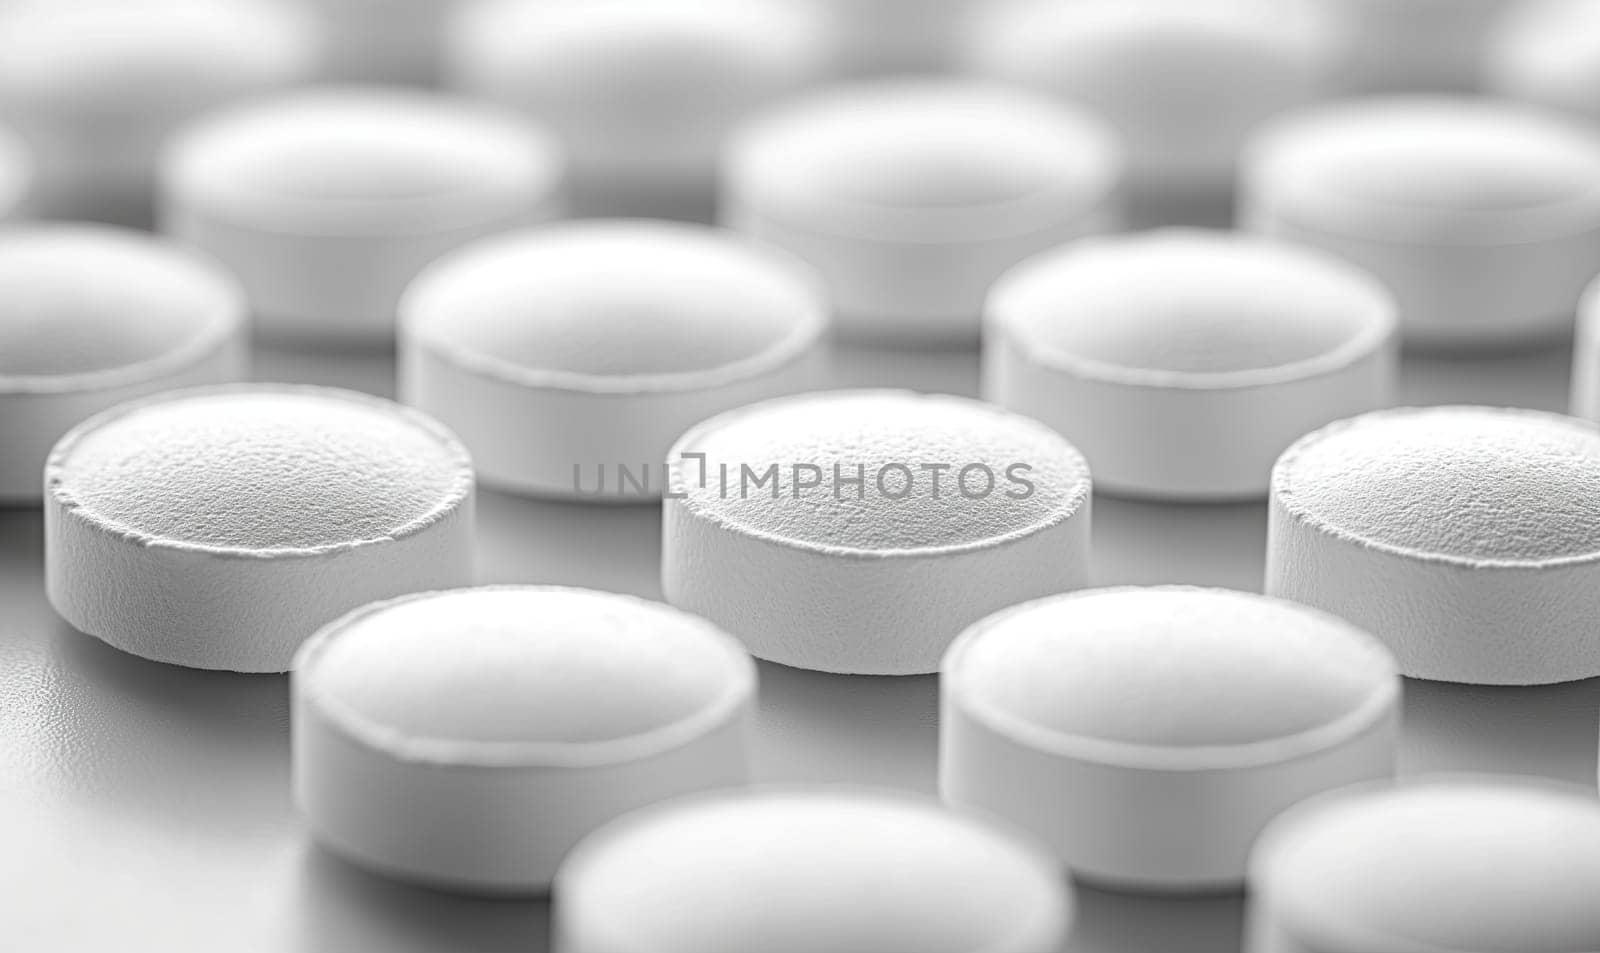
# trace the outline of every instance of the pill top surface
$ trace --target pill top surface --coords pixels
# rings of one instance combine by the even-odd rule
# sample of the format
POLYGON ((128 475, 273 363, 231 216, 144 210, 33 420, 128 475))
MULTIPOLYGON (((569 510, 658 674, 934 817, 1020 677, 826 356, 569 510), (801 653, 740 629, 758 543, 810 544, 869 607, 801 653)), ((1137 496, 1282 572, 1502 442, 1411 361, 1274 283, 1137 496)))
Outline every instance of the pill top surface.
POLYGON ((1151 385, 1238 386, 1298 378, 1336 369, 1371 352, 1394 334, 1398 315, 1392 298, 1374 279, 1328 256, 1270 241, 1204 231, 1170 230, 1141 235, 1087 241, 1037 257, 1013 270, 993 289, 986 309, 991 323, 1033 359, 1082 374, 1151 385))
POLYGON ((1178 587, 1096 589, 1007 609, 976 625, 954 644, 944 664, 945 679, 964 704, 1010 733, 1064 753, 1157 766, 1201 765, 1258 754, 1279 758, 1332 743, 1368 724, 1394 701, 1399 689, 1395 660, 1375 639, 1334 617, 1290 603, 1239 592, 1178 587))
POLYGON ((229 110, 202 121, 177 138, 163 177, 171 199, 251 227, 338 234, 441 231, 514 215, 532 204, 550 201, 564 173, 560 149, 551 135, 507 113, 441 96, 371 87, 343 87, 287 95, 229 110))
POLYGON ((1334 423, 1301 439, 1281 457, 1273 473, 1273 495, 1290 514, 1336 536, 1404 556, 1467 565, 1539 566, 1600 559, 1600 430, 1578 419, 1535 411, 1477 407, 1397 408, 1334 423))
POLYGON ((1393 98, 1334 105, 1293 116, 1272 125, 1251 147, 1249 180, 1258 200, 1278 206, 1282 214, 1305 225, 1387 234, 1398 239, 1480 242, 1550 237, 1592 228, 1600 214, 1600 135, 1558 117, 1507 103, 1441 98, 1393 98))
POLYGON ((1339 948, 1471 951, 1475 953, 1574 953, 1600 946, 1600 907, 1592 902, 1600 883, 1600 809, 1591 792, 1513 779, 1447 777, 1327 796, 1294 808, 1271 826, 1258 844, 1251 872, 1255 889, 1268 891, 1283 926, 1308 938, 1339 937, 1339 942, 1369 944, 1339 948))
POLYGON ((1033 420, 968 399, 892 391, 844 391, 767 401, 714 417, 687 433, 671 453, 672 479, 690 509, 741 532, 832 554, 886 555, 976 548, 1019 537, 1065 520, 1086 504, 1090 490, 1089 468, 1079 453, 1059 435, 1033 420), (753 481, 775 466, 777 482, 755 487, 753 481), (683 455, 704 454, 705 480, 700 481, 700 463, 683 455), (860 490, 843 481, 865 477, 860 490), (720 467, 729 468, 725 490, 720 467), (797 472, 796 465, 818 468, 797 472), (815 476, 821 483, 805 487, 815 476))
POLYGON ((976 237, 1020 234, 1058 224, 1064 216, 1092 211, 1106 201, 1119 182, 1121 154, 1113 134, 1096 118, 1031 94, 985 83, 932 80, 890 80, 827 90, 754 120, 734 139, 727 170, 733 199, 817 229, 894 234, 921 241, 935 240, 946 229, 976 237))
POLYGON ((754 692, 755 669, 742 645, 707 622, 664 605, 613 593, 546 587, 489 587, 409 596, 361 609, 329 626, 303 650, 295 664, 301 690, 357 734, 373 743, 440 760, 490 760, 514 763, 566 763, 585 752, 656 747, 725 715, 754 692))
POLYGON ((54 391, 108 386, 158 375, 218 346, 241 330, 246 318, 245 298, 232 278, 208 260, 142 233, 100 226, 44 225, 11 227, 0 232, 0 393, 54 391))
POLYGON ((595 222, 553 227, 486 240, 444 260, 420 277, 401 305, 402 323, 419 341, 470 368, 526 385, 618 392, 703 387, 754 374, 793 358, 815 343, 827 327, 826 297, 804 266, 721 231, 695 226, 637 221, 595 222))
POLYGON ((0 96, 41 108, 70 109, 115 103, 127 108, 183 109, 187 103, 200 105, 311 73, 320 54, 314 21, 289 6, 260 0, 157 0, 132 4, 116 0, 87 0, 69 3, 14 3, 0 10, 0 96))
POLYGON ((571 854, 556 883, 560 915, 614 938, 612 948, 708 953, 917 950, 926 953, 1030 950, 1064 929, 1068 900, 1057 865, 987 823, 918 798, 866 790, 812 788, 712 795, 646 809, 603 829, 571 854))
POLYGON ((198 390, 121 406, 82 423, 58 443, 46 468, 47 492, 71 511, 113 533, 157 545, 243 556, 319 554, 410 535, 439 519, 472 492, 471 460, 453 436, 425 416, 386 401, 350 392, 308 387, 243 386, 198 390))

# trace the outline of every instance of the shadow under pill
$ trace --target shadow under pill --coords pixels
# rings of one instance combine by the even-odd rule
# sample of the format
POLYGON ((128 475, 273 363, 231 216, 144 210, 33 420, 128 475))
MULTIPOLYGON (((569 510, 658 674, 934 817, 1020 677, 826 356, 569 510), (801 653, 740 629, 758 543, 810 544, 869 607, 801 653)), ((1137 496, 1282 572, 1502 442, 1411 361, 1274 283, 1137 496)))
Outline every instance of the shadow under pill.
POLYGON ((1596 784, 1597 757, 1596 730, 1600 722, 1600 678, 1555 685, 1524 687, 1482 686, 1411 680, 1405 683, 1401 769, 1406 774, 1438 771, 1508 773, 1545 777, 1593 788, 1596 784))
POLYGON ((1569 393, 1573 356, 1571 346, 1548 345, 1536 348, 1504 349, 1481 353, 1407 353, 1403 356, 1396 406, 1420 406, 1458 404, 1521 407, 1566 413, 1570 403, 1569 393))
POLYGON ((631 594, 660 601, 662 597, 660 576, 661 556, 661 508, 659 504, 593 504, 544 501, 481 489, 477 500, 478 554, 477 577, 482 584, 530 583, 573 586, 631 594))
POLYGON ((299 920, 293 948, 297 953, 373 953, 543 953, 549 949, 550 906, 548 900, 480 898, 434 891, 382 878, 348 863, 307 842, 299 857, 295 909, 299 920))
POLYGON ((294 823, 291 805, 288 686, 286 677, 202 671, 153 662, 122 652, 58 620, 53 630, 39 689, 25 715, 48 758, 49 777, 69 796, 192 834, 197 828, 220 839, 270 839, 294 823))
POLYGON ((1178 584, 1220 587, 1255 592, 1261 591, 1264 580, 1267 515, 1266 503, 1208 504, 1164 504, 1096 495, 1093 502, 1093 585, 1100 586, 1178 584))
POLYGON ((936 768, 938 744, 938 681, 936 676, 849 676, 807 671, 761 661, 759 668, 760 684, 752 778, 753 782, 854 783, 936 793, 936 768))
POLYGON ((334 387, 363 392, 390 399, 396 395, 394 348, 363 348, 304 342, 263 341, 258 339, 252 343, 252 380, 258 382, 285 383, 334 387))
POLYGON ((1076 923, 1066 949, 1074 953, 1238 953, 1242 946, 1245 897, 1242 892, 1194 896, 1172 895, 1148 895, 1107 891, 1078 884, 1076 889, 1077 909, 1076 923))

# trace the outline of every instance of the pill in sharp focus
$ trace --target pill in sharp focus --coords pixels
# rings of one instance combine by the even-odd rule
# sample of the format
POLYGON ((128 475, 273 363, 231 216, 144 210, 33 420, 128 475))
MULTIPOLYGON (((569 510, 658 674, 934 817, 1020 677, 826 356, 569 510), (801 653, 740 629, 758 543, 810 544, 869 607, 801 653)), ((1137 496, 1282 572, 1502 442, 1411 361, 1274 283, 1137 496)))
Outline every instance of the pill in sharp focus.
POLYGON ((1491 93, 1567 111, 1594 121, 1600 121, 1600 5, 1588 0, 1532 0, 1514 5, 1492 30, 1484 65, 1484 86, 1491 93))
POLYGON ((1288 3, 1261 3, 1257 0, 1215 0, 1205 3, 1172 3, 1167 0, 1023 0, 983 7, 964 45, 963 60, 971 72, 1024 86, 1095 111, 1118 131, 1127 151, 1129 220, 1140 227, 1165 224, 1225 225, 1230 218, 1237 158, 1248 137, 1262 122, 1326 95, 1339 52, 1337 37, 1327 21, 1288 3))
POLYGON ((97 220, 148 227, 151 217, 153 182, 160 152, 175 129, 198 114, 238 99, 258 95, 310 79, 320 60, 320 39, 315 23, 293 6, 264 0, 73 0, 69 2, 0 3, 0 122, 10 123, 36 152, 36 213, 42 217, 97 220))
POLYGON ((241 385, 179 392, 121 405, 77 425, 55 446, 46 467, 45 553, 47 594, 58 613, 74 627, 135 655, 188 667, 251 672, 286 672, 297 647, 322 625, 357 606, 410 592, 471 583, 473 476, 468 454, 448 431, 420 413, 378 398, 332 389, 270 385, 241 385))
POLYGON ((1423 775, 1400 784, 1363 785, 1315 798, 1285 813, 1265 831, 1251 858, 1248 953, 1369 953, 1374 950, 1432 953, 1439 951, 1546 953, 1600 949, 1600 908, 1593 901, 1600 888, 1600 808, 1592 789, 1510 776, 1423 775))
POLYGON ((1228 233, 1174 230, 1080 242, 1031 259, 1001 277, 986 304, 984 392, 988 399, 1054 427, 1085 452, 1100 490, 1131 496, 1188 500, 1248 499, 1266 497, 1272 464, 1296 438, 1329 422, 1388 405, 1396 371, 1396 305, 1385 287, 1341 261, 1313 250, 1228 233))
POLYGON ((643 809, 602 828, 579 846, 559 871, 554 893, 554 949, 559 953, 809 953, 817 951, 915 951, 925 953, 1055 953, 1065 937, 1073 912, 1070 887, 1049 857, 1032 842, 990 820, 941 808, 936 802, 908 794, 844 787, 772 788, 696 796, 643 809))
POLYGON ((944 797, 955 805, 995 813, 1040 836, 1078 876, 1113 886, 1166 891, 1229 888, 1243 882, 1250 847, 1265 824, 1284 809, 1317 792, 1394 774, 1399 727, 1400 682, 1394 659, 1377 640, 1343 621, 1302 606, 1241 592, 1173 587, 1092 590, 1054 597, 1002 611, 972 627, 953 644, 942 665, 940 786, 944 797))
POLYGON ((435 416, 458 434, 471 451, 483 482, 518 492, 608 502, 661 498, 668 449, 690 426, 714 414, 758 400, 811 389, 823 382, 828 313, 825 295, 811 270, 780 252, 755 246, 734 233, 693 225, 640 221, 591 221, 518 232, 477 243, 427 269, 401 303, 400 389, 403 400, 435 416))
POLYGON ((108 226, 43 224, 16 225, 0 230, 0 503, 37 503, 41 497, 45 462, 53 445, 75 424, 124 401, 172 388, 227 383, 245 376, 247 307, 235 280, 209 259, 143 233, 108 226))
POLYGON ((1038 422, 965 398, 886 391, 845 391, 767 401, 716 416, 687 432, 669 454, 670 491, 664 507, 663 588, 670 603, 709 618, 741 638, 757 657, 795 667, 838 673, 890 675, 933 673, 948 644, 968 625, 1004 606, 1084 586, 1088 580, 1090 481, 1088 467, 1072 445, 1038 422))
POLYGON ((1441 98, 1398 98, 1361 101, 1318 108, 1271 123, 1250 146, 1242 170, 1240 223, 1249 229, 1336 253, 1386 282, 1398 299, 1405 343, 1428 347, 1488 347, 1554 341, 1570 333, 1579 294, 1600 269, 1600 134, 1564 117, 1505 102, 1441 98))
POLYGON ((578 3, 492 0, 464 7, 451 32, 448 72, 453 87, 522 111, 557 130, 570 150, 574 212, 580 216, 614 215, 710 221, 714 216, 717 157, 727 134, 751 112, 815 82, 826 68, 826 52, 816 21, 788 0, 589 0, 578 3))
POLYGON ((1600 676, 1600 643, 1594 636, 1600 605, 1600 432, 1588 422, 1544 412, 1479 407, 1386 410, 1335 423, 1303 438, 1285 452, 1273 471, 1265 590, 1342 616, 1388 643, 1408 677, 1476 684, 1543 684, 1600 676))
POLYGON ((833 88, 777 108, 748 123, 735 137, 726 156, 722 215, 724 223, 796 254, 821 270, 833 297, 840 336, 858 340, 919 344, 976 343, 984 295, 993 281, 1018 261, 1064 242, 1114 227, 1120 216, 1121 151, 1110 128, 1086 113, 1021 90, 965 80, 902 79, 833 88))
POLYGON ((178 136, 162 168, 163 230, 216 255, 242 278, 263 334, 278 339, 382 345, 393 341, 398 300, 404 288, 429 262, 479 237, 556 217, 562 206, 563 160, 553 136, 509 113, 434 94, 368 87, 329 88, 253 102, 200 120, 178 136))
POLYGON ((325 627, 300 650, 293 675, 296 797, 317 839, 336 853, 380 873, 444 888, 487 893, 537 893, 547 890, 560 860, 585 834, 623 813, 666 798, 746 781, 746 730, 755 691, 755 666, 736 640, 702 620, 657 603, 611 593, 526 585, 416 594, 358 609, 325 627))

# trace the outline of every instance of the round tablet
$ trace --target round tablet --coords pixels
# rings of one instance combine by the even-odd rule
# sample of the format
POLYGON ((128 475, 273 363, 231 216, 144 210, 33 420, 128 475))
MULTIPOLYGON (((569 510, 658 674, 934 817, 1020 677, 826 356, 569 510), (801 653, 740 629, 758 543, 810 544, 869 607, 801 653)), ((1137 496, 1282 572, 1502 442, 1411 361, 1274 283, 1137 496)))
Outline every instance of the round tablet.
POLYGON ((297 93, 231 109, 195 124, 176 140, 163 169, 162 214, 166 231, 216 255, 241 276, 263 332, 277 337, 356 342, 392 342, 397 304, 403 289, 422 268, 445 253, 482 236, 554 217, 560 209, 563 168, 558 146, 549 135, 508 114, 443 96, 392 89, 351 87, 297 93))
POLYGON ((231 382, 245 376, 247 311, 243 295, 232 277, 207 259, 142 233, 107 226, 38 225, 0 229, 0 503, 37 503, 41 497, 45 461, 53 444, 75 424, 124 401, 175 387, 231 382))
POLYGON ((714 216, 716 158, 728 133, 751 112, 816 80, 826 70, 826 49, 816 21, 787 0, 590 0, 575 3, 486 0, 464 8, 450 39, 449 69, 453 86, 518 109, 557 129, 571 152, 575 212, 580 215, 618 215, 709 220, 714 216))
POLYGON ((1385 281, 1398 298, 1406 343, 1430 346, 1487 346, 1555 339, 1569 333, 1581 288, 1600 270, 1600 134, 1551 115, 1503 102, 1444 99, 1389 99, 1325 107, 1275 123, 1253 144, 1241 175, 1241 217, 1248 228, 1336 253, 1385 281))
POLYGON ((725 413, 690 429, 669 453, 669 491, 665 508, 663 586, 669 602, 705 616, 740 637, 759 658, 801 668, 852 674, 924 674, 937 671, 942 652, 963 628, 999 608, 1087 584, 1091 477, 1081 455, 1059 435, 1030 419, 964 398, 891 391, 844 391, 774 400, 725 413))
POLYGON ((442 55, 440 37, 462 0, 299 0, 315 10, 326 39, 325 63, 319 78, 331 81, 432 86, 438 82, 442 55))
POLYGON ((36 213, 42 217, 103 220, 140 226, 150 223, 153 181, 160 151, 173 131, 192 117, 219 105, 308 80, 320 62, 320 38, 315 24, 291 5, 265 0, 73 0, 69 2, 0 2, 0 122, 10 123, 31 145, 37 157, 36 213))
POLYGON ((35 178, 34 165, 30 149, 16 134, 0 125, 0 221, 19 217, 27 212, 35 178))
POLYGON ((824 273, 837 310, 840 330, 846 337, 903 342, 975 342, 983 298, 994 279, 1022 259, 1071 239, 1109 229, 1117 222, 1121 156, 1112 132, 1087 114, 1019 90, 959 80, 884 80, 822 92, 754 120, 737 135, 726 160, 722 217, 731 226, 797 254, 824 273))
POLYGON ((583 836, 622 813, 676 795, 745 783, 746 733, 756 687, 755 665, 736 640, 701 620, 658 603, 588 590, 525 586, 480 588, 418 594, 363 607, 326 626, 305 644, 295 659, 293 736, 296 798, 319 843, 363 866, 403 879, 455 889, 500 893, 544 892, 560 861, 583 836))
POLYGON ((250 672, 285 672, 298 646, 318 628, 357 605, 410 592, 471 582, 473 480, 470 459, 454 437, 427 417, 387 401, 347 391, 273 385, 245 385, 187 391, 120 405, 78 425, 57 443, 46 466, 45 556, 48 596, 67 623, 134 655, 189 667, 250 672))
POLYGON ((1590 0, 1530 0, 1515 6, 1497 24, 1491 35, 1484 67, 1484 84, 1491 93, 1572 112, 1593 121, 1600 121, 1600 5, 1590 0))
POLYGON ((802 264, 713 228, 660 222, 612 221, 555 226, 488 239, 428 268, 401 304, 400 389, 403 400, 432 414, 458 433, 471 450, 482 479, 499 487, 545 496, 617 500, 658 499, 665 488, 665 460, 673 442, 700 419, 757 400, 810 389, 822 382, 828 312, 823 290, 802 264))
POLYGON ((1237 157, 1249 135, 1265 120, 1313 101, 1327 92, 1338 51, 1337 38, 1326 21, 1305 14, 1295 5, 1254 0, 1215 0, 1205 3, 1173 3, 1168 0, 1013 0, 986 7, 965 42, 964 63, 972 72, 1025 86, 1092 110, 1114 126, 1127 150, 1130 216, 1138 224, 1186 223, 1219 224, 1229 217, 1237 157))
POLYGON ((1055 597, 1005 610, 974 625, 951 646, 942 666, 940 787, 948 802, 1002 816, 1039 835, 1077 875, 1117 886, 1168 890, 1231 887, 1243 881, 1249 848, 1264 825, 1279 812, 1315 792, 1394 774, 1398 739, 1400 682, 1393 657, 1375 639, 1341 620, 1294 604, 1229 590, 1160 587, 1094 590, 1055 597))
POLYGON ((1383 411, 1339 422, 1304 437, 1281 456, 1273 472, 1266 591, 1331 611, 1380 636, 1395 651, 1407 676, 1454 682, 1489 684, 1540 684, 1600 676, 1600 643, 1594 638, 1600 598, 1600 432, 1592 424, 1555 414, 1498 408, 1448 407, 1383 411))
POLYGON ((1396 307, 1390 294, 1374 280, 1329 256, 1283 244, 1221 232, 1163 231, 1087 241, 1036 257, 1006 274, 990 293, 986 310, 984 391, 988 399, 1049 424, 1082 449, 1093 467, 1097 488, 1131 496, 1203 500, 1264 498, 1273 461, 1299 436, 1328 422, 1387 405, 1396 373, 1396 307))
POLYGON ((1251 859, 1250 953, 1367 953, 1373 949, 1409 953, 1563 953, 1600 949, 1600 909, 1593 901, 1600 887, 1600 807, 1592 791, 1540 780, 1502 776, 1430 776, 1398 785, 1365 785, 1317 798, 1285 813, 1263 835, 1251 859))
POLYGON ((555 887, 554 948, 558 953, 795 953, 819 951, 917 951, 921 953, 1050 953, 1060 948, 1072 915, 1071 890, 1050 859, 1033 844, 986 819, 946 810, 933 801, 906 794, 844 787, 799 787, 710 794, 646 808, 608 825, 580 844, 560 870, 555 887))
POLYGON ((1393 92, 1470 92, 1476 89, 1485 42, 1502 13, 1521 0, 1309 0, 1312 5, 1327 13, 1343 34, 1344 60, 1340 86, 1351 95, 1393 92))

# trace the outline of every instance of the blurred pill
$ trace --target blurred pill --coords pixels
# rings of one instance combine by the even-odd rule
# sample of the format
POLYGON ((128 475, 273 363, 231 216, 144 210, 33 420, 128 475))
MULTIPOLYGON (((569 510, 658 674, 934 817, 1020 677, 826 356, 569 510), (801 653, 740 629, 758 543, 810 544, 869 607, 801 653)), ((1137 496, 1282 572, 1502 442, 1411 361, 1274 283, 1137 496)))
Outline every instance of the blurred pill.
POLYGON ((964 398, 890 391, 837 391, 768 401, 718 415, 688 431, 669 453, 670 490, 665 503, 663 585, 668 602, 710 619, 741 638, 758 658, 801 668, 848 674, 902 675, 934 673, 947 646, 966 626, 1002 607, 1083 586, 1088 580, 1090 477, 1081 455, 1059 435, 1033 420, 964 398))
MULTIPOLYGON (((326 53, 319 75, 332 82, 434 85, 439 81, 442 50, 441 36, 460 0, 295 0, 312 10, 325 37, 326 53)), ((552 0, 530 0, 530 2, 556 2, 552 0)))
POLYGON ((1032 843, 989 820, 943 809, 937 803, 908 794, 843 787, 805 787, 708 794, 642 809, 603 828, 577 847, 557 875, 554 909, 554 950, 561 953, 811 953, 819 951, 950 953, 1056 953, 1073 916, 1070 888, 1049 858, 1032 843))
POLYGON ((823 386, 828 307, 818 282, 805 267, 777 251, 755 247, 733 233, 695 225, 610 219, 518 232, 476 243, 428 268, 407 293, 401 304, 400 389, 403 400, 432 414, 458 433, 472 452, 481 480, 498 487, 542 496, 576 497, 605 502, 661 498, 668 449, 683 432, 706 417, 754 401, 823 386))
POLYGON ((717 155, 729 131, 753 111, 818 79, 825 67, 825 49, 814 20, 782 0, 541 0, 482 0, 463 9, 450 36, 449 72, 453 86, 519 110, 558 131, 570 153, 575 215, 611 215, 711 220, 714 210, 717 155))
POLYGON ((1450 682, 1519 685, 1561 682, 1600 676, 1600 643, 1594 636, 1600 601, 1600 432, 1584 420, 1535 411, 1479 406, 1385 410, 1341 421, 1306 436, 1283 454, 1273 473, 1265 591, 1340 615, 1388 643, 1406 676, 1450 682))
POLYGON ((942 72, 952 67, 961 36, 970 26, 970 18, 990 0, 789 0, 819 13, 828 32, 833 72, 843 76, 858 76, 942 72))
POLYGON ((1487 92, 1567 111, 1600 123, 1600 3, 1595 0, 1528 0, 1511 6, 1492 31, 1484 65, 1484 85, 1487 92))
POLYGON ((4 126, 0 126, 0 222, 22 217, 28 214, 36 176, 31 149, 22 139, 4 126))
POLYGON ((1025 86, 1091 110, 1117 129, 1127 154, 1129 221, 1138 226, 1169 224, 1226 225, 1230 217, 1236 162, 1245 140, 1264 121, 1327 94, 1337 61, 1338 42, 1327 22, 1283 0, 1264 5, 1256 0, 1177 2, 1170 0, 1034 0, 994 4, 979 18, 964 45, 964 66, 979 74, 1025 86))
POLYGON ((1317 792, 1394 774, 1399 732, 1400 681, 1393 657, 1375 639, 1341 620, 1288 602, 1224 590, 1161 587, 1094 590, 1055 597, 1005 610, 976 624, 955 642, 943 661, 940 784, 945 799, 958 806, 992 812, 1040 836, 1078 876, 1114 886, 1165 891, 1233 888, 1244 881, 1248 851, 1264 825, 1284 809, 1317 792))
POLYGON ((1100 490, 1131 496, 1184 500, 1265 498, 1274 461, 1298 437, 1328 422, 1388 405, 1396 371, 1396 303, 1384 287, 1359 271, 1316 251, 1229 233, 1171 230, 1081 242, 1033 258, 1005 275, 989 296, 986 318, 984 391, 988 399, 1052 426, 1085 452, 1100 490))
POLYGON ((530 586, 478 588, 413 595, 359 609, 322 629, 299 651, 293 675, 296 798, 318 841, 344 858, 389 876, 449 889, 498 894, 543 893, 568 850, 590 831, 625 812, 672 796, 745 783, 746 734, 755 694, 755 666, 737 641, 701 620, 662 605, 614 593, 530 586))
POLYGON ((1250 863, 1249 953, 1371 953, 1375 951, 1511 951, 1545 953, 1600 949, 1600 908, 1593 900, 1600 888, 1600 804, 1590 790, 1530 778, 1440 775, 1419 777, 1400 784, 1363 785, 1319 797, 1286 812, 1264 832, 1250 863))
POLYGON ((53 444, 75 424, 124 401, 173 388, 235 381, 245 375, 248 309, 236 281, 212 261, 144 233, 101 225, 37 224, 0 229, 0 503, 38 503, 42 494, 44 465, 53 444))
POLYGON ((286 672, 299 645, 323 625, 360 605, 410 592, 472 583, 473 474, 467 453, 448 432, 425 416, 396 404, 353 392, 278 385, 243 385, 183 391, 120 405, 76 426, 54 447, 46 468, 45 557, 49 601, 71 626, 137 656, 187 667, 245 672, 286 672))
POLYGON ((563 161, 553 137, 513 115, 446 96, 376 87, 324 88, 253 103, 207 117, 181 132, 162 169, 161 219, 164 230, 215 255, 241 277, 262 333, 273 338, 375 345, 392 343, 400 294, 422 268, 447 252, 486 235, 555 217, 562 207, 563 161))
POLYGON ((1454 98, 1398 98, 1360 101, 1321 108, 1274 122, 1254 140, 1242 169, 1240 223, 1248 229, 1330 251, 1383 280, 1397 297, 1405 343, 1434 348, 1487 348, 1552 342, 1570 335, 1580 293, 1600 269, 1600 134, 1574 121, 1508 103, 1454 98))
POLYGON ((150 225, 153 182, 159 154, 176 127, 208 109, 310 79, 321 61, 321 40, 314 22, 292 6, 268 0, 25 0, 0 6, 0 121, 11 125, 27 140, 36 154, 36 212, 40 217, 90 219, 140 226, 150 225))
POLYGON ((974 344, 978 340, 983 300, 991 284, 1011 266, 1036 253, 1084 235, 1110 230, 1119 222, 1122 161, 1113 132, 1089 115, 1037 95, 987 83, 933 79, 884 81, 833 88, 768 112, 741 129, 727 155, 722 213, 725 223, 760 240, 786 249, 819 268, 833 298, 840 335, 853 340, 915 344, 974 344))

